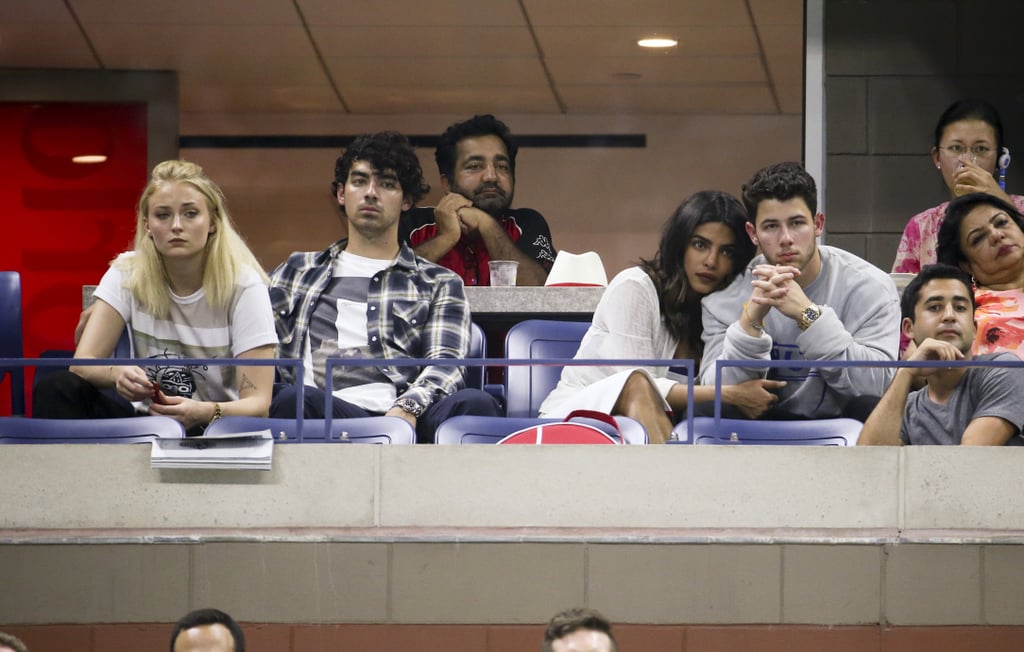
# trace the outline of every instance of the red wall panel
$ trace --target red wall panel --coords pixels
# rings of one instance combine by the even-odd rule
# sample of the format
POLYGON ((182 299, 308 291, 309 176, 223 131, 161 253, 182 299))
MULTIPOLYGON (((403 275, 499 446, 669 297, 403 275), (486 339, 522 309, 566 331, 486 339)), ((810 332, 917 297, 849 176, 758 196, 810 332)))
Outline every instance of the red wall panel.
MULTIPOLYGON (((0 238, 0 269, 20 271, 22 281, 24 356, 37 357, 43 349, 73 349, 73 331, 80 313, 82 285, 97 283, 114 255, 130 247, 134 228, 134 204, 148 177, 146 104, 0 103, 0 213, 3 226, 0 238), (95 164, 72 163, 73 155, 103 154, 108 160, 95 164)), ((9 392, 0 392, 0 414, 9 414, 9 392)))

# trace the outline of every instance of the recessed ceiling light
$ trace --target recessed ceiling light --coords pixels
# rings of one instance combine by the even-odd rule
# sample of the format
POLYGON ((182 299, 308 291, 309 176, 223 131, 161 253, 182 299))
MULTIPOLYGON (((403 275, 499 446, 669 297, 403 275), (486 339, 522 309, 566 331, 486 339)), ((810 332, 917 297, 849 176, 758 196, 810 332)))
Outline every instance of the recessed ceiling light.
POLYGON ((96 164, 105 162, 107 159, 107 155, 79 155, 72 158, 72 162, 80 164, 96 164))
POLYGON ((658 37, 654 38, 646 38, 638 40, 638 45, 647 48, 667 48, 674 47, 678 44, 678 40, 667 38, 658 37))

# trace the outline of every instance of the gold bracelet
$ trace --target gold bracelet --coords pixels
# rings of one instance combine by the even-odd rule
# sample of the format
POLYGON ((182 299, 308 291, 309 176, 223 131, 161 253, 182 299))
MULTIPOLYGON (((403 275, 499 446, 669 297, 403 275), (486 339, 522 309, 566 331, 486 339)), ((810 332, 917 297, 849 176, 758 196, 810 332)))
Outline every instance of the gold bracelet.
POLYGON ((748 302, 744 302, 743 307, 743 312, 750 322, 752 328, 763 333, 764 327, 763 323, 759 323, 755 321, 750 315, 748 309, 748 302))
POLYGON ((214 413, 208 425, 211 424, 222 417, 222 412, 219 403, 215 402, 214 405, 214 413))

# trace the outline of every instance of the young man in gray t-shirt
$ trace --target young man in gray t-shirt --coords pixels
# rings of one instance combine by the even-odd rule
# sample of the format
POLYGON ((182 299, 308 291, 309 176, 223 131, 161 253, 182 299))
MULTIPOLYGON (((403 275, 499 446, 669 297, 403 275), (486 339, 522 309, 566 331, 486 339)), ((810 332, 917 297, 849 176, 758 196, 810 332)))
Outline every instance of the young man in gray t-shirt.
MULTIPOLYGON (((1024 440, 1020 435, 1024 417, 1024 369, 1002 367, 918 367, 900 369, 862 429, 857 445, 941 444, 964 445, 1022 445, 1024 440), (911 392, 915 379, 927 381, 922 389, 911 392)), ((974 318, 975 302, 969 277, 959 269, 945 265, 928 265, 907 286, 901 301, 903 333, 911 339, 907 359, 912 361, 1017 360, 1012 354, 1000 353, 972 357, 971 349, 976 333, 974 318)))

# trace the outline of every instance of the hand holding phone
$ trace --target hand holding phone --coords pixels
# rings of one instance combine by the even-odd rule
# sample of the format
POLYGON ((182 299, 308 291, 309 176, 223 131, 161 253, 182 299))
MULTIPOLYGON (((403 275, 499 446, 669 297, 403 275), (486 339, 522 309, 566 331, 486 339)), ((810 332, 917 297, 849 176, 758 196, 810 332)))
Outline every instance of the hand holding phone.
POLYGON ((166 396, 162 391, 157 383, 154 382, 152 386, 153 388, 153 395, 152 399, 155 404, 165 405, 169 404, 166 396))

